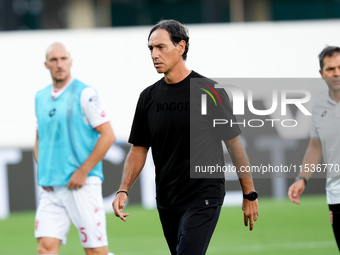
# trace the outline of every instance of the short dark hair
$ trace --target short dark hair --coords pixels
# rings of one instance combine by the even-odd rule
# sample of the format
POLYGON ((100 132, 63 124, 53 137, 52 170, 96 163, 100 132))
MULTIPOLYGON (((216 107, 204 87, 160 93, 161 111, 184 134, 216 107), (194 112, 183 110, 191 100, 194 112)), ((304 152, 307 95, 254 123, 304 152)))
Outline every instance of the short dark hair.
POLYGON ((327 47, 323 49, 321 53, 318 55, 320 67, 321 71, 323 69, 324 65, 323 61, 325 57, 331 57, 334 55, 332 54, 339 53, 340 55, 340 48, 337 46, 327 46, 327 47))
POLYGON ((186 44, 185 49, 185 50, 182 56, 185 61, 187 57, 187 53, 189 49, 189 42, 188 29, 178 21, 171 19, 169 20, 162 20, 157 23, 151 30, 149 34, 148 39, 149 40, 151 35, 154 31, 158 29, 162 29, 166 30, 169 34, 172 42, 176 47, 180 41, 184 40, 186 44))

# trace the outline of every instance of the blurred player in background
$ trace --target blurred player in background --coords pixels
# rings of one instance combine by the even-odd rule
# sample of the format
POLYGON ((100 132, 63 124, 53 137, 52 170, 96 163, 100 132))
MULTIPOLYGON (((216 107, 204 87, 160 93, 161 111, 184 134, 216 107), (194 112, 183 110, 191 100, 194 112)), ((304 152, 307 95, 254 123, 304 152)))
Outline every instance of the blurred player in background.
MULTIPOLYGON (((138 101, 129 141, 133 145, 128 155, 125 163, 121 185, 113 202, 113 206, 116 216, 125 221, 128 214, 122 212, 129 190, 140 173, 144 165, 149 147, 151 147, 156 170, 156 192, 157 206, 164 234, 168 244, 171 254, 205 254, 212 235, 218 220, 225 193, 224 178, 212 179, 191 179, 189 170, 190 166, 190 111, 188 106, 190 99, 190 78, 203 78, 203 76, 193 71, 188 70, 185 65, 189 44, 189 39, 186 28, 179 22, 172 20, 163 20, 153 27, 149 34, 148 43, 153 63, 158 73, 164 74, 163 78, 142 92, 138 101), (159 104, 172 104, 172 110, 160 109, 159 104)), ((243 204, 245 225, 250 224, 250 231, 258 215, 257 194, 254 189, 252 179, 250 175, 246 178, 239 178, 245 197, 243 204)), ((249 165, 247 157, 239 137, 240 129, 236 126, 226 128, 224 139, 234 164, 238 167, 249 165)), ((222 149, 220 139, 216 148, 222 149)), ((227 116, 232 116, 232 112, 226 112, 227 116)))
POLYGON ((322 156, 325 162, 328 166, 327 171, 326 191, 327 195, 327 202, 329 206, 331 222, 338 247, 340 251, 340 179, 330 167, 339 169, 340 159, 340 103, 340 47, 328 46, 319 54, 320 72, 321 76, 325 81, 328 87, 328 91, 318 96, 314 101, 310 135, 310 142, 305 154, 303 161, 304 171, 298 176, 293 184, 289 187, 288 195, 291 201, 300 205, 299 197, 303 192, 308 180, 317 167, 322 156))
POLYGON ((61 43, 54 43, 47 49, 45 67, 50 70, 53 84, 38 92, 35 99, 38 128, 35 147, 35 158, 38 165, 38 185, 43 187, 36 214, 35 235, 38 241, 38 254, 58 254, 60 245, 65 244, 71 221, 79 231, 79 237, 87 255, 98 254, 102 255, 113 254, 108 252, 108 243, 106 231, 106 220, 103 203, 101 184, 103 180, 102 165, 101 161, 108 150, 115 140, 115 136, 111 127, 109 120, 101 106, 97 93, 94 89, 71 77, 70 70, 72 63, 69 53, 61 43))

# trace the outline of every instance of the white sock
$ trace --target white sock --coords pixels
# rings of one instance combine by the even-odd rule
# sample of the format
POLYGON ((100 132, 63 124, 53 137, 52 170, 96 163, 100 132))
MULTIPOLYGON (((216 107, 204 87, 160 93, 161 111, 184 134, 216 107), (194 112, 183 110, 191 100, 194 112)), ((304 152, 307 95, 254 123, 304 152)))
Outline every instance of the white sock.
POLYGON ((108 251, 108 255, 115 255, 113 253, 109 252, 108 251))

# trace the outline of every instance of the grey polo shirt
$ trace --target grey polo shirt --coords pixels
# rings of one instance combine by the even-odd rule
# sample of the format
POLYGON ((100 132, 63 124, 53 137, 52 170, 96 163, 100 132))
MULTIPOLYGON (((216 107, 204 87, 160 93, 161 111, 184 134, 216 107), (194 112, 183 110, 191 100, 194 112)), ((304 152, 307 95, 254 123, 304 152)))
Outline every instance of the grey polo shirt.
POLYGON ((321 141, 322 147, 323 158, 328 168, 326 185, 327 201, 328 204, 340 204, 340 131, 340 102, 338 103, 331 99, 328 91, 316 97, 313 107, 310 135, 311 139, 318 139, 321 141), (333 164, 332 168, 330 164, 333 164))

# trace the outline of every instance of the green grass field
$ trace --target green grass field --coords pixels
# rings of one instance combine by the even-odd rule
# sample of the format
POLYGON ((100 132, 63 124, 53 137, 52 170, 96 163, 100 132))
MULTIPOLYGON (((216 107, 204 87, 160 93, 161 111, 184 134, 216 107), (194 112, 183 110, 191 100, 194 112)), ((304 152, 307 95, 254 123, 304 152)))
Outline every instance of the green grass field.
MULTIPOLYGON (((301 205, 296 205, 287 200, 278 202, 271 199, 259 199, 259 217, 254 230, 250 232, 243 224, 243 215, 240 207, 223 207, 220 219, 210 244, 207 254, 217 255, 234 254, 254 254, 269 255, 294 254, 303 255, 338 254, 338 252, 331 227, 325 196, 304 196, 301 200, 301 205)), ((164 239, 156 210, 145 210, 139 206, 130 206, 125 209, 130 215, 126 223, 122 222, 112 214, 107 214, 107 225, 110 251, 118 255, 161 255, 169 254, 166 243, 164 239)), ((9 218, 0 222, 0 255, 36 254, 37 244, 34 238, 34 212, 24 212, 22 213, 12 213, 9 218)), ((72 227, 67 240, 67 245, 60 248, 60 255, 85 254, 82 249, 76 229, 72 227)))

